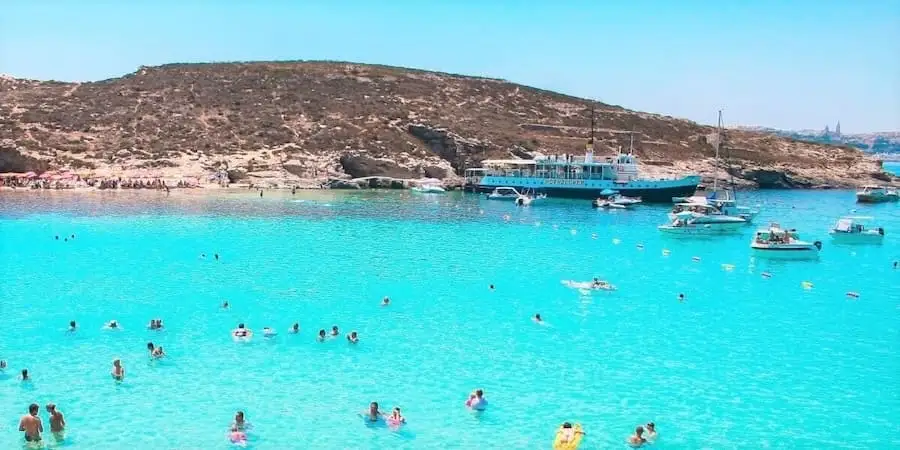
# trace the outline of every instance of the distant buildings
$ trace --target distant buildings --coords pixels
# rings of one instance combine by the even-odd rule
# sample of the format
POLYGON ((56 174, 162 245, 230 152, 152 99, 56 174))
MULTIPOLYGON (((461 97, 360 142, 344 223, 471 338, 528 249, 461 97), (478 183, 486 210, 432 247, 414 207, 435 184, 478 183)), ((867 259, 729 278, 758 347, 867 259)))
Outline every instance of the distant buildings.
POLYGON ((824 130, 821 134, 820 137, 824 140, 831 142, 842 142, 842 137, 840 129, 840 121, 838 121, 833 132, 830 130, 828 125, 825 126, 824 130))

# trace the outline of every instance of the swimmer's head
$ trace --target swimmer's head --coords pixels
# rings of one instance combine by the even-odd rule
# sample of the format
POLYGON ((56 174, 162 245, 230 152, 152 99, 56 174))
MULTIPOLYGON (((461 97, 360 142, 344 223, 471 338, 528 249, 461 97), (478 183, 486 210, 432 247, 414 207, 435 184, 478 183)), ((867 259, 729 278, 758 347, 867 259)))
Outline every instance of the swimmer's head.
POLYGON ((73 319, 69 324, 71 328, 76 328, 76 323, 73 319))
POLYGON ((323 329, 321 329, 318 334, 319 334, 320 337, 325 337, 326 335, 326 331, 323 329))
POLYGON ((30 414, 34 416, 36 416, 39 412, 39 407, 40 406, 35 403, 31 403, 33 404, 30 404, 28 409, 30 414))
POLYGON ((152 351, 155 348, 153 343, 152 342, 148 342, 146 346, 147 346, 147 349, 152 351))
POLYGON ((398 414, 400 414, 401 411, 399 407, 395 407, 393 411, 398 414))
POLYGON ((113 361, 113 365, 115 366, 119 366, 121 363, 120 359, 114 359, 113 361))
POLYGON ((339 330, 337 326, 333 326, 332 329, 333 332, 338 332, 339 330))
POLYGON ((45 407, 48 412, 53 413, 55 412, 56 406, 56 405, 52 403, 48 403, 45 407))
POLYGON ((650 422, 646 424, 646 426, 647 430, 652 433, 653 432, 655 432, 655 423, 651 422, 650 422))
POLYGON ((373 412, 377 412, 378 410, 378 403, 376 402, 371 402, 370 405, 370 411, 373 412))
POLYGON ((483 396, 483 391, 482 389, 478 389, 475 391, 475 395, 480 398, 483 396))
POLYGON ((4 360, 0 360, 0 369, 5 369, 7 366, 7 362, 4 360))
POLYGON ((358 338, 357 337, 357 333, 356 331, 352 331, 350 334, 350 337, 354 339, 358 338))
POLYGON ((492 284, 490 284, 489 289, 494 290, 495 288, 496 287, 492 284))
POLYGON ((295 323, 292 325, 292 329, 297 330, 299 329, 299 323, 295 323))
POLYGON ((539 321, 543 320, 542 319, 540 314, 535 314, 535 317, 534 318, 539 321))
POLYGON ((562 428, 564 428, 568 429, 572 428, 572 424, 568 422, 564 422, 562 426, 562 428))
POLYGON ((237 411, 235 417, 235 421, 236 423, 240 423, 244 422, 244 412, 242 411, 237 411))
POLYGON ((635 434, 639 437, 643 434, 644 430, 645 429, 641 426, 638 426, 635 430, 635 434))
POLYGON ((244 323, 240 323, 238 326, 239 329, 244 329, 245 327, 244 323))
POLYGON ((22 379, 28 379, 28 369, 22 369, 21 373, 22 379))

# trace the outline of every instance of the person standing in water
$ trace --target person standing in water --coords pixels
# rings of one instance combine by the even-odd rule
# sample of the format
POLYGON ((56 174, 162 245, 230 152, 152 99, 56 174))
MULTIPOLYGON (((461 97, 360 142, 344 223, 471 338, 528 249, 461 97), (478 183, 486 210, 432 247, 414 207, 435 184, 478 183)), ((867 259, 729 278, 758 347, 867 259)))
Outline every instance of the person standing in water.
POLYGON ((347 335, 347 339, 349 343, 354 344, 358 343, 359 339, 356 331, 352 331, 347 335))
POLYGON ((325 330, 323 329, 321 329, 318 334, 317 340, 320 342, 324 342, 327 338, 327 335, 325 330))
POLYGON ((488 403, 484 396, 483 389, 477 389, 471 394, 469 398, 466 402, 466 406, 473 410, 482 411, 486 409, 488 403))
POLYGON ((233 427, 235 427, 242 432, 250 427, 250 423, 245 421, 245 416, 244 412, 239 410, 236 413, 234 418, 233 427))
POLYGON ((339 336, 340 333, 338 328, 336 325, 332 327, 331 336, 339 336))
POLYGON ((629 437, 628 441, 630 445, 634 447, 638 447, 642 445, 648 441, 643 437, 644 429, 642 426, 638 426, 635 430, 635 434, 629 437))
POLYGON ((366 419, 371 422, 376 422, 383 418, 383 413, 379 410, 379 406, 377 402, 371 402, 368 411, 363 413, 366 419))
POLYGON ((125 374, 125 370, 121 363, 120 359, 115 359, 113 362, 113 366, 111 370, 111 374, 113 378, 117 381, 123 381, 125 374))
POLYGON ((43 432, 43 427, 41 419, 38 415, 39 411, 39 406, 33 402, 28 409, 29 413, 20 418, 19 431, 24 432, 25 441, 30 442, 40 442, 42 439, 41 433, 43 432))
POLYGON ((31 380, 31 378, 29 376, 28 369, 22 369, 21 374, 21 381, 24 382, 30 382, 31 380))
POLYGON ((57 409, 55 404, 49 402, 46 406, 46 410, 50 415, 50 428, 52 433, 61 433, 64 431, 66 423, 63 413, 57 409))

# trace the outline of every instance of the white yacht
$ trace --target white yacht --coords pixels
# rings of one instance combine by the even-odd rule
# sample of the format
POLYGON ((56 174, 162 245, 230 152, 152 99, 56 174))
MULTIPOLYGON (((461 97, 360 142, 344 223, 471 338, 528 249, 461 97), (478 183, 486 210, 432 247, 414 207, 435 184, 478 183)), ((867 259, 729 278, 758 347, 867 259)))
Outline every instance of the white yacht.
POLYGON ((659 226, 658 230, 669 235, 690 236, 721 235, 719 234, 739 233, 746 223, 743 219, 737 217, 708 215, 689 211, 681 211, 675 215, 671 223, 659 226))
POLYGON ((900 198, 900 194, 894 189, 873 185, 867 185, 856 193, 857 201, 859 203, 875 203, 896 202, 900 198))
POLYGON ((678 221, 680 213, 687 212, 692 214, 690 216, 682 216, 681 219, 688 217, 693 224, 698 225, 709 225, 723 228, 738 229, 747 224, 747 220, 741 217, 723 214, 722 211, 712 204, 704 203, 681 203, 675 205, 673 209, 669 214, 669 219, 673 221, 678 221))
POLYGON ((809 242, 800 240, 796 230, 789 230, 783 229, 778 223, 772 223, 766 228, 761 229, 756 232, 751 244, 751 248, 756 255, 777 258, 801 259, 812 258, 817 258, 822 246, 821 241, 809 242))
POLYGON ((867 227, 866 225, 874 218, 865 216, 846 216, 839 219, 829 232, 832 238, 835 243, 850 244, 879 244, 883 243, 885 233, 883 227, 867 227))
POLYGON ((601 192, 601 196, 592 202, 592 207, 596 208, 615 209, 626 209, 642 203, 642 199, 639 197, 631 197, 625 196, 614 190, 605 190, 601 192))
MULTIPOLYGON (((703 203, 715 206, 719 210, 718 214, 739 217, 745 220, 747 224, 750 224, 758 212, 748 207, 738 205, 734 184, 733 175, 726 170, 730 177, 730 181, 726 187, 719 189, 718 177, 714 177, 713 190, 704 197, 691 197, 689 202, 696 203, 703 203)), ((724 128, 721 109, 718 113, 717 131, 715 147, 716 151, 715 156, 716 165, 720 165, 720 151, 723 145, 725 139, 724 128)))

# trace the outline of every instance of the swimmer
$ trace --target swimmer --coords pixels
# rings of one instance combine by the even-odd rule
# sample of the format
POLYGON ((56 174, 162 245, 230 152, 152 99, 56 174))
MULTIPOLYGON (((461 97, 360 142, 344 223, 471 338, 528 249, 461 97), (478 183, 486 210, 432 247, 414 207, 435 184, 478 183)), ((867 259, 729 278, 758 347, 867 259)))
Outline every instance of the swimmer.
POLYGON ((250 422, 245 421, 245 417, 244 412, 240 410, 236 412, 232 426, 234 428, 236 428, 241 431, 245 430, 250 428, 250 422))
POLYGON ((56 433, 60 433, 64 431, 66 423, 63 413, 57 409, 55 404, 51 403, 48 403, 45 408, 50 415, 50 426, 51 432, 56 433))
POLYGON ((893 264, 893 268, 896 269, 899 267, 900 267, 900 261, 894 261, 893 264))
POLYGON ((28 409, 29 413, 21 417, 19 427, 19 431, 24 432, 25 441, 30 442, 40 442, 42 439, 41 434, 43 431, 43 426, 40 417, 38 416, 39 410, 39 405, 32 403, 28 409))
POLYGON ((7 362, 4 360, 0 360, 0 371, 5 371, 5 370, 7 367, 7 362))
POLYGON ((479 411, 483 411, 487 407, 488 401, 484 398, 484 394, 482 389, 478 389, 471 393, 469 398, 466 402, 466 406, 473 410, 479 411))
POLYGON ((55 237, 55 240, 59 240, 59 236, 57 234, 55 237))
POLYGON ((328 337, 325 330, 324 329, 320 329, 317 339, 320 342, 324 342, 328 337))
POLYGON ((244 323, 239 323, 238 327, 232 331, 232 336, 236 338, 249 338, 252 334, 252 330, 246 329, 244 323))
POLYGON ((149 356, 152 358, 155 351, 155 346, 152 342, 148 342, 146 346, 148 351, 149 356))
POLYGON ((368 421, 372 422, 376 422, 382 418, 383 414, 379 411, 379 407, 377 402, 371 402, 368 411, 363 412, 362 414, 368 421))
POLYGON ((644 426, 646 427, 647 435, 647 439, 648 441, 652 441, 656 439, 657 437, 657 432, 655 428, 655 423, 653 422, 649 422, 644 426))
POLYGON ((71 333, 75 332, 77 329, 76 321, 72 320, 69 324, 68 332, 71 333))
POLYGON ((295 334, 299 333, 300 328, 299 323, 297 323, 295 322, 291 327, 289 331, 290 333, 295 334))
POLYGON ((336 326, 334 326, 332 327, 331 336, 339 336, 340 333, 338 327, 336 326))
POLYGON ((75 234, 72 234, 71 236, 71 240, 72 238, 74 241, 75 237, 75 234))
POLYGON ((214 255, 215 260, 219 261, 217 260, 219 260, 219 255, 220 254, 216 253, 214 255))
POLYGON ((264 327, 263 330, 263 335, 266 337, 272 337, 278 334, 277 333, 274 329, 273 329, 269 327, 264 327))
POLYGON ((111 370, 111 376, 117 381, 123 381, 125 374, 125 370, 121 363, 120 359, 114 359, 113 362, 113 366, 111 370))
POLYGON ((166 356, 166 354, 165 354, 162 346, 157 346, 151 354, 152 357, 158 359, 166 356))
POLYGON ((678 297, 678 301, 680 302, 684 302, 685 298, 684 294, 683 293, 679 293, 678 297))
POLYGON ((351 331, 346 337, 349 343, 355 344, 359 342, 358 336, 356 331, 351 331))
POLYGON ((399 407, 395 407, 392 412, 388 419, 389 421, 398 426, 406 423, 405 419, 402 415, 399 407))
POLYGON ((118 320, 112 320, 108 322, 107 322, 105 326, 106 329, 113 330, 121 330, 121 328, 117 321, 118 320))
POLYGON ((540 314, 535 314, 534 318, 533 316, 533 321, 540 324, 540 323, 544 322, 543 321, 540 314))
POLYGON ((648 441, 642 436, 644 432, 644 428, 642 426, 638 426, 635 430, 635 434, 628 438, 628 443, 633 447, 639 447, 648 441))
POLYGON ((224 301, 221 307, 223 308, 221 309, 228 309, 229 307, 229 303, 228 301, 224 301))
POLYGON ((207 258, 206 257, 206 254, 205 253, 201 253, 200 257, 203 259, 207 258))
POLYGON ((247 437, 246 433, 240 430, 237 426, 233 425, 230 430, 229 437, 230 442, 239 446, 246 446, 247 441, 247 437))
POLYGON ((151 319, 151 320, 149 323, 147 328, 151 330, 157 330, 157 324, 155 319, 151 319))
POLYGON ((382 304, 380 305, 384 306, 388 306, 390 303, 390 298, 386 296, 383 299, 382 304))
POLYGON ((20 377, 22 382, 30 382, 31 380, 31 378, 29 376, 28 369, 22 369, 21 373, 21 377, 20 377))
POLYGON ((495 290, 495 286, 492 284, 490 284, 489 288, 492 292, 493 291, 495 290))
POLYGON ((584 434, 583 431, 576 431, 570 422, 564 422, 561 427, 562 435, 559 441, 562 444, 568 443, 574 441, 577 434, 584 434))

